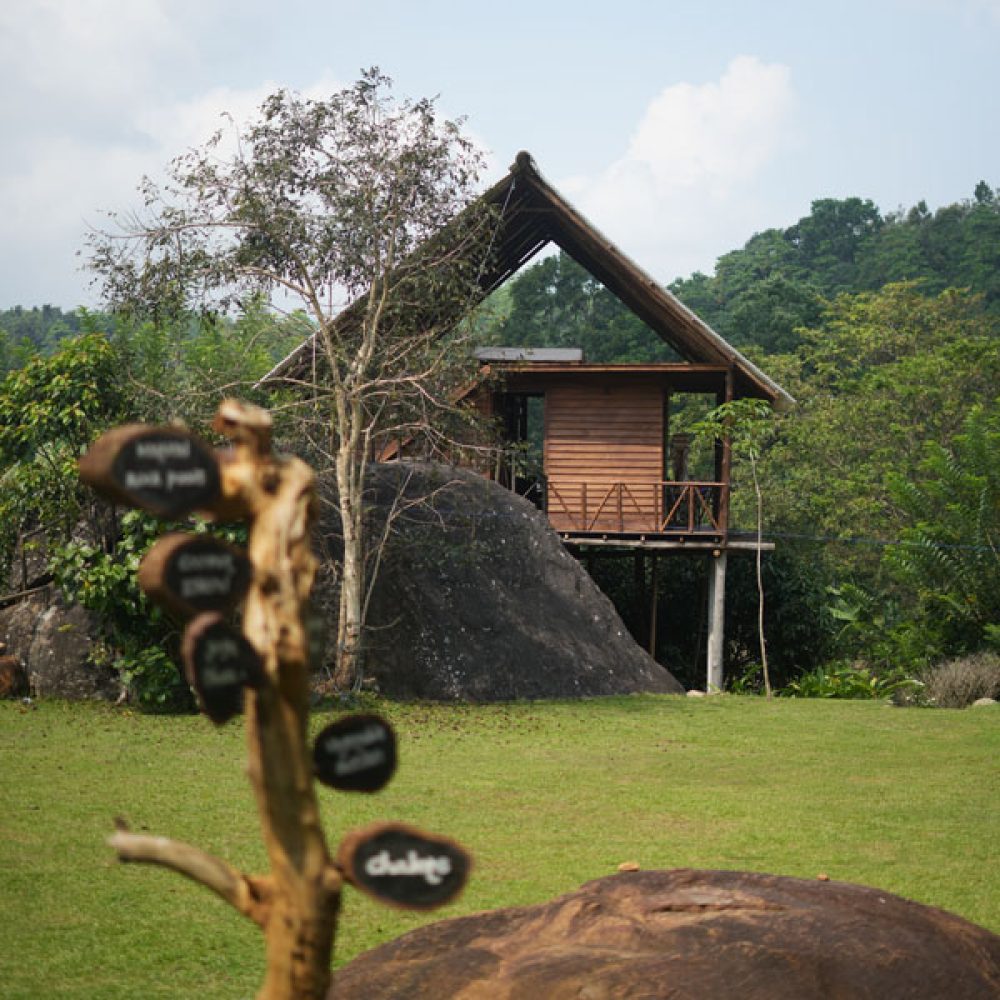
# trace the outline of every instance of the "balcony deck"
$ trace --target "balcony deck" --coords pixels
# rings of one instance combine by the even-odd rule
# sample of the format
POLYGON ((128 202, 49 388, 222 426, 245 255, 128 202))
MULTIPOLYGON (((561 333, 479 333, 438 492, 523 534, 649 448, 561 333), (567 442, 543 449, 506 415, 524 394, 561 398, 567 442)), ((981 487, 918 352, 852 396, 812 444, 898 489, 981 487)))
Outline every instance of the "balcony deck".
POLYGON ((544 485, 544 508, 554 530, 564 535, 583 536, 641 536, 665 539, 694 539, 724 541, 727 534, 728 489, 723 482, 696 481, 612 482, 571 481, 562 478, 548 480, 544 485))

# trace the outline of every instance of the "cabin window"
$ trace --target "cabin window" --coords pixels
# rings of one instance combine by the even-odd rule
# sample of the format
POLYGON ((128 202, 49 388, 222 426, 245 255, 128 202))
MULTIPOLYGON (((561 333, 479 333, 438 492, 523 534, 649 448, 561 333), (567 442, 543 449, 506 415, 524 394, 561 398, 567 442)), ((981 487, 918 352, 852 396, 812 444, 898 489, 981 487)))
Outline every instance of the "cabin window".
POLYGON ((508 393, 503 396, 502 411, 503 431, 505 446, 501 451, 497 479, 504 486, 542 506, 544 497, 543 462, 544 420, 545 404, 544 395, 540 393, 508 393))

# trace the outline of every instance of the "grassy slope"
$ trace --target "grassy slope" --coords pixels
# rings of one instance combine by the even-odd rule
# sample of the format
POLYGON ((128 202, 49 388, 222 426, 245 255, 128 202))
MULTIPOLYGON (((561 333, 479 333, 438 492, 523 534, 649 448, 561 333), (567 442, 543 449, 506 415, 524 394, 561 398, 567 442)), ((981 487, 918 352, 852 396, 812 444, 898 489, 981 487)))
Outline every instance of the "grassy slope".
MULTIPOLYGON (((345 828, 375 819, 401 819, 456 837, 474 852, 478 866, 464 898, 438 915, 416 916, 389 910, 347 891, 337 951, 338 962, 430 919, 549 898, 614 870, 619 862, 634 858, 645 868, 687 866, 752 869, 808 877, 824 872, 837 879, 870 884, 949 909, 1000 932, 1000 867, 995 846, 1000 815, 998 710, 898 710, 876 703, 638 697, 584 702, 481 707, 383 706, 401 737, 401 771, 383 794, 369 798, 321 791, 332 847, 345 828)), ((189 840, 253 871, 264 867, 251 797, 242 770, 242 727, 239 721, 217 731, 203 718, 150 718, 102 707, 42 704, 31 710, 0 702, 0 995, 11 999, 53 995, 82 998, 252 997, 261 976, 261 950, 255 929, 203 890, 168 872, 115 864, 103 844, 113 816, 123 814, 135 828, 189 840)), ((316 729, 333 717, 322 713, 312 720, 316 729)))

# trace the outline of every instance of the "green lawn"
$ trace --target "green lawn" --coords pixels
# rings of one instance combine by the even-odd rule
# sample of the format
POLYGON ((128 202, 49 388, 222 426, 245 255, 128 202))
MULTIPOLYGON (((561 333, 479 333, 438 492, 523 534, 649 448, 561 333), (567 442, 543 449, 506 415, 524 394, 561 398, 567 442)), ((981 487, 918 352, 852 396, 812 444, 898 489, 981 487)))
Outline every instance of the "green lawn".
MULTIPOLYGON (((376 819, 399 819, 454 836, 473 852, 477 863, 470 886, 458 903, 433 916, 398 913, 347 891, 337 946, 338 963, 427 920, 550 898, 635 859, 645 868, 686 866, 747 869, 865 883, 949 909, 1000 932, 1000 787, 1000 709, 902 710, 880 703, 726 698, 635 697, 581 702, 468 707, 384 705, 401 738, 401 770, 387 789, 375 797, 321 791, 332 849, 347 828, 376 819)), ((0 996, 7 998, 252 998, 261 977, 261 946, 256 929, 203 889, 161 869, 118 865, 102 842, 119 814, 135 828, 189 840, 251 871, 263 868, 254 805, 243 771, 243 733, 240 721, 218 730, 201 717, 149 717, 102 706, 0 703, 0 996)), ((334 716, 322 712, 312 719, 316 730, 334 716)))

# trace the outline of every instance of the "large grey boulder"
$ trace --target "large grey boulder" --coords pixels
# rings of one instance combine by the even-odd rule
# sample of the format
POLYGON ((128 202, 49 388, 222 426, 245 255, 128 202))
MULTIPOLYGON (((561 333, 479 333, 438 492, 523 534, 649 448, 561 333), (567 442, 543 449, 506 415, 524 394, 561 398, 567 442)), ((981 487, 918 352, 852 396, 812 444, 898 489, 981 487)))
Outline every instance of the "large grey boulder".
POLYGON ((111 668, 96 666, 92 661, 93 637, 96 633, 95 625, 88 612, 76 605, 67 606, 57 599, 51 603, 42 598, 22 602, 0 611, 0 639, 7 644, 7 651, 24 665, 31 693, 38 697, 50 697, 76 700, 116 698, 120 692, 120 685, 111 668))
MULTIPOLYGON (((473 473, 443 466, 394 463, 371 468, 370 523, 376 537, 390 511, 396 511, 395 531, 385 551, 371 600, 368 669, 383 694, 393 698, 480 701, 598 696, 639 692, 684 693, 676 679, 635 643, 612 604, 562 544, 541 512, 526 500, 473 473)), ((329 553, 336 558, 338 523, 329 503, 321 526, 329 553)))
POLYGON ((1000 937, 952 914, 875 889, 828 881, 811 881, 753 873, 681 870, 620 874, 585 884, 579 891, 537 906, 499 910, 431 924, 360 956, 334 974, 329 1000, 685 1000, 898 1000, 986 1000, 1000 996, 1000 937))

